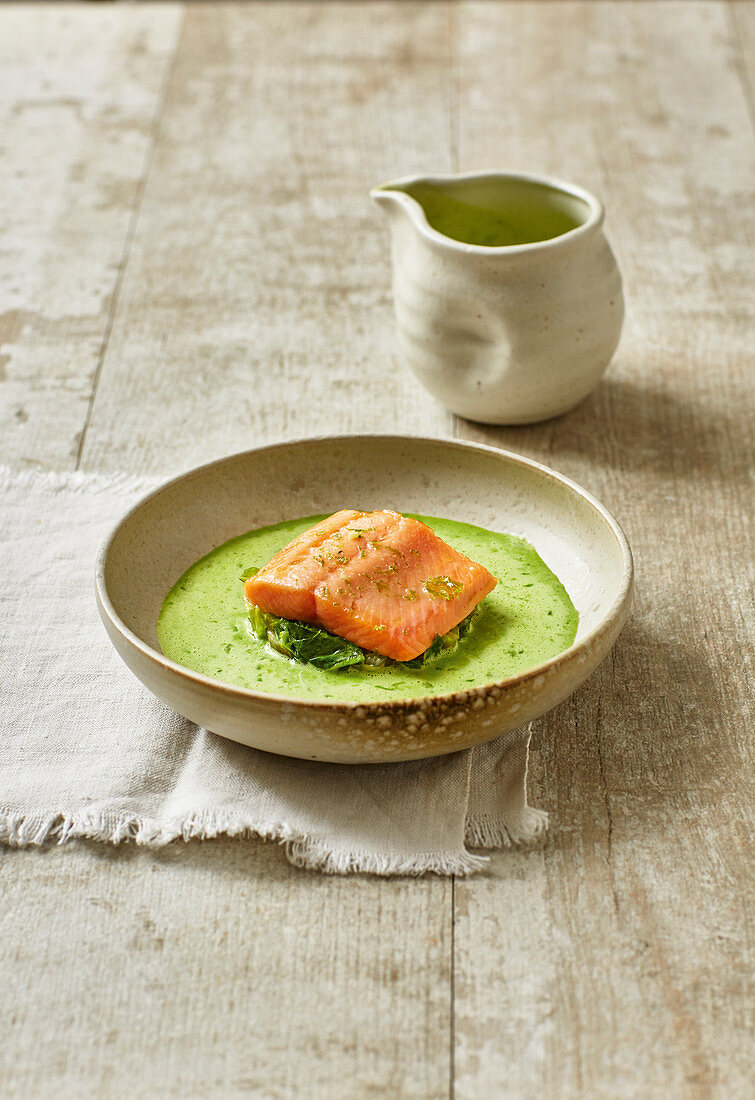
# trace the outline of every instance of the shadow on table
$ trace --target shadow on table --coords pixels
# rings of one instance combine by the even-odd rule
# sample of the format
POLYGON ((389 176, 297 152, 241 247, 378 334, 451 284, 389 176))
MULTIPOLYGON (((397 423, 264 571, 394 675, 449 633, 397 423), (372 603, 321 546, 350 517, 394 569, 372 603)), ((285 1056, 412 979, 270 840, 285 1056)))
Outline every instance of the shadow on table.
POLYGON ((608 658, 580 690, 535 725, 530 790, 531 802, 552 812, 549 844, 565 856, 579 848, 584 855, 593 842, 601 850, 608 834, 648 844, 673 827, 675 816, 694 817, 707 807, 715 810, 730 793, 736 751, 722 727, 722 695, 726 690, 714 670, 703 632, 680 642, 640 619, 631 620, 608 658))
MULTIPOLYGON (((209 873, 227 878, 247 879, 252 875, 256 881, 288 879, 291 868, 281 843, 252 838, 220 836, 205 840, 175 840, 160 848, 145 848, 128 841, 116 846, 82 840, 68 842, 87 848, 98 861, 119 864, 125 862, 141 862, 155 873, 182 865, 188 870, 201 875, 209 873)), ((301 872, 306 877, 311 877, 309 872, 301 872)))
POLYGON ((743 393, 741 401, 720 399, 708 405, 702 399, 690 400, 661 387, 609 376, 580 406, 556 420, 522 427, 500 427, 469 423, 468 436, 489 444, 546 458, 558 469, 561 457, 575 455, 584 460, 622 470, 666 474, 675 478, 749 483, 753 449, 753 419, 751 403, 743 393))
MULTIPOLYGON (((744 394, 741 402, 725 401, 723 393, 715 403, 708 404, 699 398, 690 400, 669 390, 621 379, 608 377, 593 395, 566 419, 563 443, 567 448, 573 432, 583 436, 605 431, 607 441, 600 448, 600 458, 629 469, 652 467, 679 477, 701 477, 712 480, 746 480, 752 459, 752 410, 744 394)), ((560 438, 553 442, 557 450, 562 442, 560 438)))

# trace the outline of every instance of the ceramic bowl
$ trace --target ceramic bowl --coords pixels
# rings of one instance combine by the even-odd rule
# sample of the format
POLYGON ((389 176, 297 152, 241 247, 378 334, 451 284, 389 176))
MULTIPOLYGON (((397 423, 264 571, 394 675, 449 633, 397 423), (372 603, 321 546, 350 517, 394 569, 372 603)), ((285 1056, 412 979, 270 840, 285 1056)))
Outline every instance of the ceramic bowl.
POLYGON ((152 692, 190 720, 232 740, 275 753, 314 760, 356 763, 399 761, 447 753, 485 742, 544 714, 574 691, 608 654, 627 616, 632 588, 632 558, 625 535, 607 510, 584 489, 544 466, 511 453, 457 441, 389 436, 346 436, 292 442, 236 454, 188 472, 148 495, 119 522, 99 552, 96 575, 97 604, 110 639, 127 665, 152 692), (169 589, 186 568, 217 545, 247 530, 304 515, 334 512, 344 506, 368 510, 384 508, 446 517, 525 537, 562 581, 581 617, 575 644, 556 657, 517 676, 454 694, 372 703, 298 701, 225 684, 178 665, 161 654, 156 635, 158 613, 169 589))

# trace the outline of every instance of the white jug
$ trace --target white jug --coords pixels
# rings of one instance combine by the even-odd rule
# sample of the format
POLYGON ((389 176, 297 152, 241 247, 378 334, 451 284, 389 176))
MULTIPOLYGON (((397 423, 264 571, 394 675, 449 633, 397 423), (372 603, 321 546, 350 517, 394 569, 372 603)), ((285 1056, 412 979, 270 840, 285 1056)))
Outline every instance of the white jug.
POLYGON ((393 292, 400 346, 408 364, 423 384, 450 411, 470 419, 493 424, 525 424, 557 416, 579 404, 599 382, 618 344, 623 317, 622 282, 615 258, 602 230, 604 211, 598 199, 584 189, 545 177, 490 173, 408 177, 372 189, 371 197, 389 216, 392 238, 393 292))

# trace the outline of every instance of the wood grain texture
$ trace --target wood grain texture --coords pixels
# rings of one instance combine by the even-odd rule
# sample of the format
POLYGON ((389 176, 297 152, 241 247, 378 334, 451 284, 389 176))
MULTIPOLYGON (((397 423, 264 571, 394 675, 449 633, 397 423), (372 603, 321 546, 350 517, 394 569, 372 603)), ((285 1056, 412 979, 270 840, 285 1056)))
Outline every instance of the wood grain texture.
POLYGON ((459 422, 457 434, 525 452, 573 476, 594 491, 625 525, 637 559, 635 616, 610 659, 586 686, 539 724, 532 770, 532 798, 553 813, 553 831, 545 852, 498 856, 490 880, 456 884, 456 1096, 745 1097, 751 1084, 751 955, 746 907, 751 900, 751 774, 747 738, 752 722, 747 637, 752 638, 750 471, 753 453, 751 334, 752 330, 753 146, 736 55, 723 4, 551 4, 545 21, 540 4, 466 5, 461 27, 460 168, 500 165, 504 146, 506 167, 546 171, 590 186, 607 202, 609 233, 624 273, 628 311, 623 343, 604 383, 581 408, 559 420, 525 429, 495 429, 459 422))
POLYGON ((163 82, 177 40, 181 11, 175 3, 135 9, 62 4, 45 6, 6 5, 0 11, 0 228, 2 264, 0 270, 0 429, 6 462, 67 468, 75 464, 97 371, 112 316, 113 301, 141 183, 146 173, 163 82))
POLYGON ((447 1096, 450 956, 450 885, 437 879, 394 881, 362 877, 334 878, 292 869, 279 846, 221 838, 211 843, 175 844, 153 855, 133 848, 75 845, 41 851, 5 851, 0 862, 0 937, 6 1016, 0 1062, 3 1097, 93 1096, 134 1098, 299 1097, 443 1097, 447 1096))
POLYGON ((343 431, 449 432, 449 414, 426 400, 418 382, 394 360, 387 230, 368 197, 370 187, 394 175, 415 171, 430 163, 449 168, 448 13, 445 5, 376 4, 190 5, 178 59, 83 454, 85 469, 177 470, 231 451, 276 440, 343 431))
POLYGON ((731 28, 732 48, 735 59, 739 66, 743 86, 750 108, 751 119, 755 126, 755 0, 728 0, 731 28))
POLYGON ((529 799, 554 815, 545 848, 496 856, 486 877, 450 882, 327 878, 291 869, 278 847, 228 840, 173 846, 158 854, 75 844, 42 852, 0 851, 0 965, 9 1013, 0 1047, 0 1090, 17 1097, 435 1097, 747 1097, 752 1091, 749 837, 752 600, 744 563, 752 560, 749 483, 753 451, 750 346, 753 146, 744 81, 753 46, 751 4, 490 1, 481 3, 263 3, 15 6, 0 13, 15 36, 1 84, 7 115, 3 304, 0 461, 48 466, 121 469, 167 474, 234 449, 298 435, 361 430, 449 433, 453 423, 401 366, 394 352, 387 232, 365 194, 374 182, 409 172, 495 167, 550 172, 592 187, 608 205, 607 228, 624 273, 629 310, 621 347, 604 384, 574 413, 548 424, 508 430, 456 422, 455 433, 530 454, 575 477, 598 495, 625 524, 638 560, 635 615, 611 658, 579 693, 538 724, 532 758, 529 799))
MULTIPOLYGON (((450 431, 451 420, 393 360, 387 233, 366 194, 373 183, 433 160, 448 168, 448 12, 445 5, 271 5, 190 5, 174 67, 83 450, 85 468, 165 472, 266 440, 353 429, 450 431), (405 115, 405 97, 422 109, 405 115)), ((65 1095, 165 1097, 265 1096, 444 1098, 449 1088, 451 881, 432 877, 424 882, 325 877, 294 870, 275 847, 225 840, 174 847, 159 855, 81 847, 39 853, 0 851, 0 889, 5 902, 0 967, 8 967, 14 1021, 0 1054, 17 1097, 47 1096, 51 1082, 65 1095)))

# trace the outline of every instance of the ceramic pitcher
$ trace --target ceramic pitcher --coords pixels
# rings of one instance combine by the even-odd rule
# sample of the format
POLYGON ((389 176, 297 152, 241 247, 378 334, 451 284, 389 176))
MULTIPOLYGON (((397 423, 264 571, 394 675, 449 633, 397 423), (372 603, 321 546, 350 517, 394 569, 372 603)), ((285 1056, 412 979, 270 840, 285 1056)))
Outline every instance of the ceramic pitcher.
POLYGON ((392 240, 393 292, 400 347, 408 363, 425 387, 452 412, 473 420, 496 424, 523 424, 554 417, 578 405, 599 382, 617 346, 623 318, 621 279, 616 260, 603 232, 604 209, 597 198, 584 189, 544 177, 491 173, 407 178, 374 188, 370 195, 389 217, 392 240))

